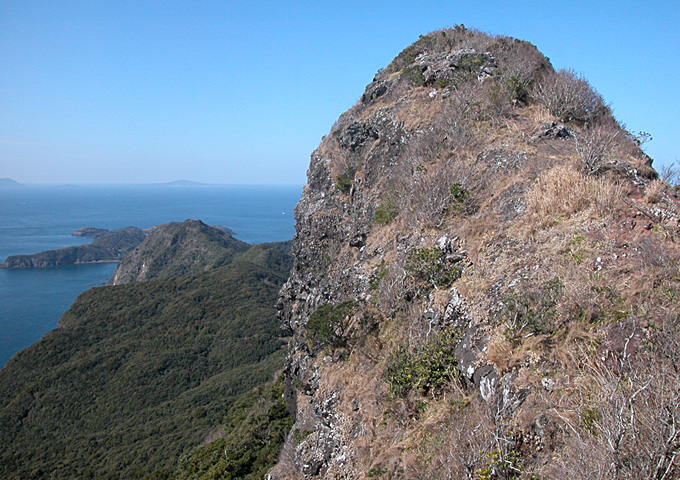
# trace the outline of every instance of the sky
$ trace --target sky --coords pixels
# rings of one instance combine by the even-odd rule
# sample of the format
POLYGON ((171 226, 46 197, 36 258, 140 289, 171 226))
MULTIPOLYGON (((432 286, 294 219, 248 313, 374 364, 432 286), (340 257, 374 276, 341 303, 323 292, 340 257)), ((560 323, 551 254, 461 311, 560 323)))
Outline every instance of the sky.
POLYGON ((0 2, 0 178, 8 177, 23 183, 155 183, 182 179, 219 184, 305 184, 309 157, 340 114, 354 105, 376 73, 422 34, 459 24, 493 34, 506 35, 532 42, 558 68, 570 68, 583 74, 613 108, 615 116, 633 132, 646 131, 654 138, 644 147, 657 168, 680 160, 680 7, 676 1, 438 1, 195 1, 163 0, 74 1, 4 0, 0 2))

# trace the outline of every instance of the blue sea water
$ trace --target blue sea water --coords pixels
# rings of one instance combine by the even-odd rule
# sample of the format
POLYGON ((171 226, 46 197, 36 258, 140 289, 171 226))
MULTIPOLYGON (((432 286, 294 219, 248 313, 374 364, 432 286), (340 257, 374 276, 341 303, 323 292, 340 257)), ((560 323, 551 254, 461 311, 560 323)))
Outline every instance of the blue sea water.
MULTIPOLYGON (((0 189, 0 263, 9 255, 26 254, 92 242, 89 238, 71 236, 76 229, 90 226, 112 230, 129 226, 145 228, 169 222, 199 219, 208 224, 225 226, 233 230, 236 238, 251 243, 290 240, 294 232, 293 209, 301 194, 300 186, 217 186, 175 187, 159 185, 101 186, 79 186, 31 186, 0 189)), ((0 269, 0 368, 18 351, 34 343, 50 330, 56 327, 59 316, 67 310, 77 295, 92 287, 105 284, 115 270, 115 264, 96 264, 40 269, 0 269)))

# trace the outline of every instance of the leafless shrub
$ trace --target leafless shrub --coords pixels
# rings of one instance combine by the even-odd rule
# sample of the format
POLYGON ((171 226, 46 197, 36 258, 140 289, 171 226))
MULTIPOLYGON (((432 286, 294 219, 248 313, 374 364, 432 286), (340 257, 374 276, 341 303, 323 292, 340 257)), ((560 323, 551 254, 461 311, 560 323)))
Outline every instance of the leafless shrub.
POLYGON ((677 186, 680 180, 680 168, 678 165, 677 161, 662 166, 659 171, 659 175, 662 181, 671 186, 677 186))
POLYGON ((577 421, 570 421, 567 415, 560 415, 570 436, 561 455, 550 469, 554 478, 589 479, 675 479, 680 473, 680 372, 677 365, 680 360, 680 338, 676 321, 669 318, 656 329, 652 330, 649 345, 635 354, 628 344, 641 327, 635 326, 622 349, 616 354, 615 367, 600 361, 584 365, 578 394, 571 398, 576 401, 570 408, 576 415, 577 421))
POLYGON ((451 87, 451 103, 442 110, 443 114, 448 115, 457 120, 459 124, 464 130, 466 142, 458 145, 459 147, 466 146, 474 148, 481 140, 475 127, 476 122, 483 122, 489 120, 486 105, 488 102, 488 95, 486 82, 473 82, 461 88, 451 87))
POLYGON ((380 271, 376 272, 377 294, 377 300, 382 312, 386 314, 388 317, 393 318, 399 311, 403 309, 407 298, 412 288, 412 280, 408 276, 404 267, 406 259, 405 255, 398 255, 395 261, 388 267, 379 268, 380 271))
POLYGON ((457 44, 455 45, 457 49, 461 49, 465 48, 474 50, 478 52, 485 52, 494 41, 494 36, 476 29, 470 29, 463 26, 459 26, 453 30, 457 32, 456 40, 457 44))
POLYGON ((669 277, 672 277, 676 262, 673 253, 665 246, 663 241, 656 236, 643 236, 637 243, 635 249, 637 250, 641 264, 640 267, 643 268, 649 266, 653 267, 656 271, 669 277), (663 271, 668 268, 670 271, 663 271))
POLYGON ((581 162, 581 169, 584 174, 591 175, 601 172, 606 165, 609 159, 613 144, 618 136, 618 131, 610 127, 598 124, 593 126, 588 124, 584 129, 582 134, 575 137, 576 150, 581 162))
POLYGON ((452 187, 457 184, 465 190, 469 182, 469 172, 462 168, 461 163, 457 158, 453 157, 434 165, 415 165, 406 163, 406 167, 397 178, 396 182, 398 195, 397 202, 404 219, 409 226, 429 226, 440 227, 452 204, 452 187))
POLYGON ((424 130, 415 132, 408 143, 405 149, 403 166, 407 170, 413 172, 420 168, 425 168, 436 160, 436 158, 441 148, 440 131, 433 126, 424 130))
POLYGON ((470 124, 469 116, 472 109, 477 100, 474 96, 474 90, 466 88, 453 91, 451 101, 447 104, 443 106, 441 113, 434 123, 434 129, 439 132, 442 138, 441 145, 453 154, 463 148, 474 146, 476 142, 475 132, 470 124))
POLYGON ((424 344, 427 340, 432 329, 432 324, 425 319, 423 313, 423 307, 417 303, 409 303, 404 312, 404 316, 406 344, 410 350, 415 349, 424 344))
POLYGON ((546 76, 542 81, 538 82, 534 91, 534 96, 547 107, 551 114, 563 121, 583 124, 592 122, 607 113, 608 109, 604 103, 602 97, 594 90, 586 79, 578 75, 572 70, 560 70, 555 73, 546 76))

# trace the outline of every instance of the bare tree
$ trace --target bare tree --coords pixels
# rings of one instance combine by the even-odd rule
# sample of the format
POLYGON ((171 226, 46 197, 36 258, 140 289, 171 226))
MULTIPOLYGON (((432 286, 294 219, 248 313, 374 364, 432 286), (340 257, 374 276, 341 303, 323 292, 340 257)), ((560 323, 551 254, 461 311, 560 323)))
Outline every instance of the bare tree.
POLYGON ((666 165, 661 166, 659 171, 659 175, 662 181, 671 186, 677 186, 680 179, 680 168, 676 159, 676 161, 666 165))
POLYGON ((534 96, 547 107, 551 114, 565 122, 590 123, 605 114, 608 110, 601 96, 594 90, 586 79, 578 75, 572 70, 560 70, 555 73, 546 76, 542 81, 538 82, 534 91, 534 96))
POLYGON ((606 165, 611 153, 613 144, 619 133, 617 130, 599 124, 592 126, 588 124, 584 129, 582 134, 575 136, 576 150, 579 156, 581 163, 581 169, 584 174, 591 175, 599 173, 606 165))

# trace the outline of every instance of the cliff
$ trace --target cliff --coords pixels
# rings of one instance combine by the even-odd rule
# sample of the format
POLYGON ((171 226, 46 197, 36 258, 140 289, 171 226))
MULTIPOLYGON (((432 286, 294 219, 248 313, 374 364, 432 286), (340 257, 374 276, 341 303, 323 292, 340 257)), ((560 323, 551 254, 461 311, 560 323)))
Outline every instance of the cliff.
POLYGON ((27 255, 11 255, 1 264, 0 268, 41 268, 79 264, 107 262, 115 262, 143 241, 146 235, 144 231, 136 227, 129 227, 113 231, 98 231, 95 238, 91 244, 70 247, 27 255))
POLYGON ((588 81, 570 71, 555 71, 548 60, 527 42, 458 28, 430 33, 400 53, 367 87, 359 102, 339 119, 311 157, 307 183, 297 208, 293 272, 280 293, 278 307, 283 326, 293 331, 285 368, 286 402, 296 420, 270 478, 486 478, 676 478, 678 474, 680 395, 678 309, 680 252, 677 243, 680 208, 675 190, 661 180, 640 148, 642 139, 626 131, 588 81))
POLYGON ((144 241, 122 258, 109 282, 110 285, 115 285, 158 278, 203 272, 229 263, 237 253, 246 251, 251 247, 247 243, 234 239, 228 230, 209 226, 198 220, 187 220, 181 223, 175 222, 153 227, 144 241))

